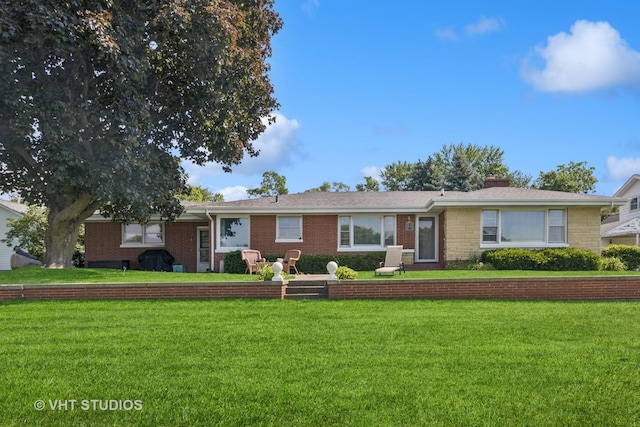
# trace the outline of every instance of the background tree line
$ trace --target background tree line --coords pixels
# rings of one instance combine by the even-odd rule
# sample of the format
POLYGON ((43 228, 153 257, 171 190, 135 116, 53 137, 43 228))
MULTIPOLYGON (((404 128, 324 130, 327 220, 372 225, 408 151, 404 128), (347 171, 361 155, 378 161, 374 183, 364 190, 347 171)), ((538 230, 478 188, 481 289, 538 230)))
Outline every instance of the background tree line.
MULTIPOLYGON (((586 162, 571 162, 567 165, 558 165, 556 170, 545 172, 541 171, 534 181, 533 176, 517 170, 512 170, 504 163, 504 151, 498 147, 459 143, 442 145, 441 150, 430 155, 424 160, 420 159, 413 163, 404 161, 395 162, 384 167, 381 171, 379 180, 367 175, 364 182, 356 184, 355 191, 441 191, 473 191, 483 188, 485 179, 490 176, 508 178, 512 187, 529 188, 586 194, 595 192, 596 179, 594 175, 595 168, 588 166, 586 162)), ((271 196, 278 194, 288 194, 285 177, 273 171, 264 172, 262 182, 260 187, 247 190, 247 194, 252 197, 271 196)), ((327 182, 317 187, 305 190, 305 192, 320 191, 324 192, 337 191, 351 191, 350 186, 341 182, 327 182)))

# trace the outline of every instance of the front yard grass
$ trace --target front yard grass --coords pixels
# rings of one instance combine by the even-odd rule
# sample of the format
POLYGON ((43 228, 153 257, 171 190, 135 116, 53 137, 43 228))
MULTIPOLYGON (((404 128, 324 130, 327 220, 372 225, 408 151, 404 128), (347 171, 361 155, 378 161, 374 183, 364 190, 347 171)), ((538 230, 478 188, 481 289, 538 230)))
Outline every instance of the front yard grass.
POLYGON ((640 424, 640 302, 545 302, 437 300, 389 301, 168 300, 156 301, 25 301, 0 303, 0 364, 2 368, 0 394, 0 425, 95 426, 110 425, 171 426, 225 425, 323 426, 330 425, 373 426, 401 425, 492 426, 627 426, 640 424), (116 409, 128 406, 127 401, 139 401, 140 409, 116 409), (99 409, 103 402, 116 401, 115 409, 99 409))
MULTIPOLYGON (((256 275, 219 273, 182 273, 129 270, 125 271, 108 269, 90 269, 86 268, 70 269, 46 269, 38 267, 27 268, 0 272, 0 284, 49 284, 72 283, 160 283, 219 282, 249 282, 258 280, 256 275)), ((402 274, 397 273, 393 276, 374 276, 374 271, 364 271, 358 272, 358 279, 392 279, 469 278, 530 277, 571 276, 583 277, 588 276, 605 276, 640 275, 638 272, 585 271, 568 271, 560 272, 538 271, 461 270, 460 270, 429 270, 425 271, 408 271, 402 274)))

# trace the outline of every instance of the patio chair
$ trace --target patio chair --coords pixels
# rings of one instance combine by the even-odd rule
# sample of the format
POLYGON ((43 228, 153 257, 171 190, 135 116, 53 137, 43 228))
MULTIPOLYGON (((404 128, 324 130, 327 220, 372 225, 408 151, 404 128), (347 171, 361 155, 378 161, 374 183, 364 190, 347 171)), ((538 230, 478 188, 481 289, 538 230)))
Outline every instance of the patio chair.
POLYGON ((293 249, 287 251, 284 258, 282 262, 283 266, 283 270, 286 274, 290 274, 291 267, 293 268, 296 274, 300 274, 296 266, 296 262, 300 259, 301 254, 301 250, 293 249))
POLYGON ((404 265, 402 261, 402 254, 403 246, 387 246, 387 249, 384 263, 380 262, 380 268, 375 269, 375 275, 394 275, 396 271, 400 271, 401 274, 404 270, 404 265))
POLYGON ((258 272, 258 262, 264 261, 259 250, 241 250, 241 259, 245 262, 246 266, 245 273, 252 274, 258 272))

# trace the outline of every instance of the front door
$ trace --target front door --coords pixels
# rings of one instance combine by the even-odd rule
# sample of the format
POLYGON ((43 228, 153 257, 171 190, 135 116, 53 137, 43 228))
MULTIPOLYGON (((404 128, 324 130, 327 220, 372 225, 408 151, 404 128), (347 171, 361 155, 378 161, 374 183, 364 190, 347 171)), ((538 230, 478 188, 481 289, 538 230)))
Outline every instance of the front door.
POLYGON ((210 246, 209 227, 197 227, 197 272, 205 272, 209 270, 210 266, 210 246))
POLYGON ((430 261, 434 262, 437 261, 437 224, 435 216, 418 216, 417 249, 417 256, 416 254, 417 261, 430 261))

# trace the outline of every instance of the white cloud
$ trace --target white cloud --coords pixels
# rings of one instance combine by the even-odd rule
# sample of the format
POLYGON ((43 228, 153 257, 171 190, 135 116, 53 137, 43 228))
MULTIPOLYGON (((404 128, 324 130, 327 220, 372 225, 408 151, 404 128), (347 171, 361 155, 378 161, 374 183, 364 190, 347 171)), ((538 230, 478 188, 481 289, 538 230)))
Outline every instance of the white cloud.
MULTIPOLYGON (((300 143, 296 133, 300 126, 297 120, 288 118, 281 114, 275 113, 276 123, 269 125, 266 129, 252 145, 261 153, 256 157, 244 156, 240 164, 232 167, 232 173, 236 175, 246 175, 261 174, 267 171, 278 171, 282 166, 290 164, 300 143)), ((188 174, 190 183, 196 185, 205 180, 224 174, 221 165, 210 163, 201 166, 197 166, 189 162, 183 162, 183 166, 188 174)))
POLYGON ((293 119, 289 119, 280 114, 275 114, 276 120, 274 124, 268 126, 264 133, 253 143, 254 148, 261 152, 257 157, 245 157, 241 163, 233 168, 233 172, 248 175, 256 173, 262 173, 266 171, 276 171, 282 166, 290 164, 300 143, 296 133, 300 127, 299 121, 293 119))
POLYGON ((225 201, 232 201, 245 199, 249 196, 246 194, 247 187, 241 186, 234 186, 232 187, 226 187, 218 191, 223 197, 225 201))
POLYGON ((503 19, 499 17, 497 18, 492 18, 481 16, 476 23, 466 25, 464 29, 466 36, 472 37, 486 34, 499 31, 503 27, 504 23, 503 19))
POLYGON ((549 92, 581 92, 608 87, 640 84, 640 52, 633 50, 614 28, 608 22, 591 22, 579 19, 570 29, 570 34, 562 32, 547 38, 547 47, 534 47, 534 53, 523 61, 521 71, 523 79, 532 84, 537 90, 549 92))
POLYGON ((615 156, 609 156, 606 161, 609 179, 616 181, 626 179, 632 175, 640 172, 640 158, 636 157, 631 157, 619 158, 615 156))
MULTIPOLYGON (((463 31, 462 30, 463 35, 469 38, 479 36, 490 33, 500 31, 504 26, 504 20, 500 17, 490 17, 480 16, 476 22, 465 25, 463 31)), ((434 33, 435 37, 442 40, 455 41, 460 38, 457 31, 451 27, 438 29, 434 33)))

